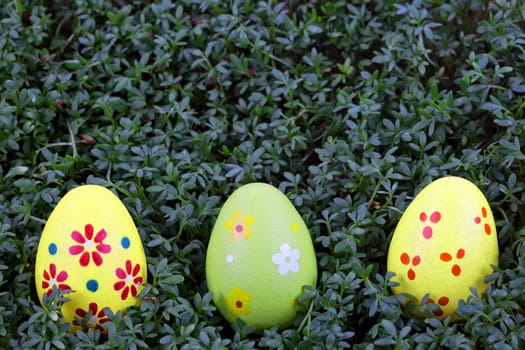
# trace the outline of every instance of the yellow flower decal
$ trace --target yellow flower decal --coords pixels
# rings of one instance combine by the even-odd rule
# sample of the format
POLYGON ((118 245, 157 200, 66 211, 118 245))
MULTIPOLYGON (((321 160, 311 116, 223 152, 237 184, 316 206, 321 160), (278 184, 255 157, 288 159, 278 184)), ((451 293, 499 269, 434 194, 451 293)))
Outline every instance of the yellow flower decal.
POLYGON ((229 309, 233 317, 238 317, 242 314, 244 315, 248 315, 252 312, 249 304, 252 298, 251 294, 245 291, 238 287, 233 287, 231 296, 225 297, 225 302, 229 309))
POLYGON ((250 227, 253 223, 253 217, 248 215, 244 216, 239 209, 232 212, 232 218, 225 223, 225 227, 230 233, 230 237, 233 242, 237 242, 241 239, 249 239, 252 234, 250 227))

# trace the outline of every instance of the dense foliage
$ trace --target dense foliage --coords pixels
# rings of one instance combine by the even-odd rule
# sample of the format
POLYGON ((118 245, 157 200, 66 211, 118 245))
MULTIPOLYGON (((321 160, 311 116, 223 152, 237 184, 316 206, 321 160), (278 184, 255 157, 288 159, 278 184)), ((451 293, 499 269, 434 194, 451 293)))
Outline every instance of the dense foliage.
POLYGON ((0 348, 74 348, 289 349, 356 348, 440 349, 444 348, 517 349, 525 345, 525 116, 525 7, 519 0, 393 1, 331 1, 111 0, 2 0, 0 18, 0 348), (242 184, 257 181, 272 183, 285 193, 296 206, 311 231, 319 266, 318 286, 306 288, 300 300, 301 311, 294 325, 284 330, 270 329, 259 335, 240 321, 231 328, 215 309, 206 286, 204 267, 206 247, 214 221, 226 197, 242 184), (84 183, 100 184, 114 191, 129 209, 144 242, 150 273, 140 306, 114 316, 108 336, 92 332, 72 334, 61 317, 56 292, 51 295, 47 312, 38 303, 33 280, 36 249, 45 221, 58 201, 69 189, 84 183), (477 184, 492 205, 499 236, 500 262, 485 296, 474 296, 460 307, 463 322, 433 319, 430 306, 420 307, 428 318, 415 318, 391 292, 385 257, 391 235, 404 209, 426 184, 445 175, 459 175, 477 184))

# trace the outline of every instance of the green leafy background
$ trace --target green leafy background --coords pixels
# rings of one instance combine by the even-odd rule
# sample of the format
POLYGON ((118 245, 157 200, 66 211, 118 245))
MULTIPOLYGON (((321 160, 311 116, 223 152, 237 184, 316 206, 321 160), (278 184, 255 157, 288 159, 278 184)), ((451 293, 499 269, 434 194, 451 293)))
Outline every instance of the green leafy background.
POLYGON ((525 78, 525 8, 520 1, 362 1, 79 0, 3 0, 0 15, 0 348, 50 348, 293 349, 383 348, 410 349, 519 349, 525 342, 525 153, 525 78), (212 227, 224 200, 240 185, 256 181, 271 183, 285 193, 300 212, 310 230, 319 266, 318 286, 304 289, 296 322, 286 330, 270 329, 259 335, 240 321, 230 327, 215 309, 205 283, 205 251, 212 227), (67 190, 84 183, 99 184, 113 190, 129 209, 144 242, 150 273, 140 306, 115 315, 107 336, 96 332, 71 334, 60 314, 57 292, 49 298, 49 312, 40 307, 32 279, 37 243, 48 215, 67 190), (425 185, 444 175, 459 175, 475 183, 491 203, 499 236, 500 262, 485 296, 475 295, 458 309, 465 320, 455 323, 431 317, 432 306, 416 307, 430 317, 416 319, 391 292, 385 257, 391 235, 404 209, 425 185))

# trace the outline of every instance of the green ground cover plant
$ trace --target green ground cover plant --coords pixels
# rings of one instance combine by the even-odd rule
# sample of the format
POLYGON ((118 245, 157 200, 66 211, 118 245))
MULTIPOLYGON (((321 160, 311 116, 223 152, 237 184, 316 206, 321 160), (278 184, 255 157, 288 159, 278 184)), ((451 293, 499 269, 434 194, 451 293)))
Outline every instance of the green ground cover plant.
POLYGON ((0 16, 0 348, 57 349, 155 348, 178 349, 374 349, 519 349, 525 345, 525 6, 516 0, 317 1, 123 0, 2 0, 0 16), (282 190, 298 209, 310 230, 319 263, 318 286, 305 288, 296 322, 286 330, 270 329, 259 335, 240 321, 230 327, 216 310, 206 286, 204 268, 207 243, 217 214, 227 197, 240 185, 256 181, 270 183, 282 190), (40 306, 33 282, 36 246, 48 215, 67 190, 84 183, 99 184, 114 191, 129 209, 144 243, 150 272, 140 306, 115 315, 107 336, 93 331, 71 334, 59 311, 58 295, 51 294, 48 312, 40 306), (418 192, 432 180, 448 175, 461 176, 477 184, 492 206, 499 237, 500 261, 485 295, 475 295, 458 309, 464 320, 454 323, 432 317, 431 306, 418 307, 429 317, 415 318, 390 291, 392 275, 385 268, 389 240, 403 211, 418 192))

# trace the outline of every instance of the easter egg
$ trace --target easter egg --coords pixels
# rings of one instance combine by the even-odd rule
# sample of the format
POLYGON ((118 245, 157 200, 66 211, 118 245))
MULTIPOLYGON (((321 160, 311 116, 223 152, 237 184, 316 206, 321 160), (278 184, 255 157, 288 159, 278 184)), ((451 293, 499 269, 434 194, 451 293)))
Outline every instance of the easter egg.
POLYGON ((50 215, 44 228, 38 245, 35 268, 35 276, 36 290, 42 304, 44 295, 50 295, 54 286, 63 290, 73 290, 64 296, 70 300, 62 304, 61 312, 66 320, 72 324, 71 331, 81 330, 81 325, 105 331, 104 325, 109 319, 106 314, 109 308, 114 314, 119 310, 123 312, 129 306, 138 304, 137 297, 147 279, 147 266, 142 242, 132 219, 122 202, 109 190, 97 185, 83 185, 70 190, 58 203, 50 215), (90 317, 86 325, 86 314, 90 317))
POLYGON ((273 186, 262 183, 252 183, 240 187, 230 195, 220 211, 213 229, 208 246, 206 260, 206 277, 209 290, 213 292, 213 300, 221 314, 231 323, 238 317, 259 331, 275 326, 282 328, 291 324, 297 317, 297 300, 306 285, 315 285, 317 278, 317 264, 310 234, 300 215, 286 196, 273 186))
POLYGON ((498 245, 495 224, 490 206, 483 194, 474 184, 463 178, 451 176, 438 179, 427 186, 417 195, 404 212, 394 232, 388 252, 387 269, 397 275, 392 280, 398 282, 399 286, 391 288, 394 293, 408 293, 420 300, 429 293, 428 302, 437 304, 440 309, 432 312, 440 319, 450 315, 452 320, 459 319, 456 313, 460 299, 466 301, 471 294, 470 287, 475 288, 480 296, 486 289, 485 277, 493 272, 491 265, 498 266, 498 245))

